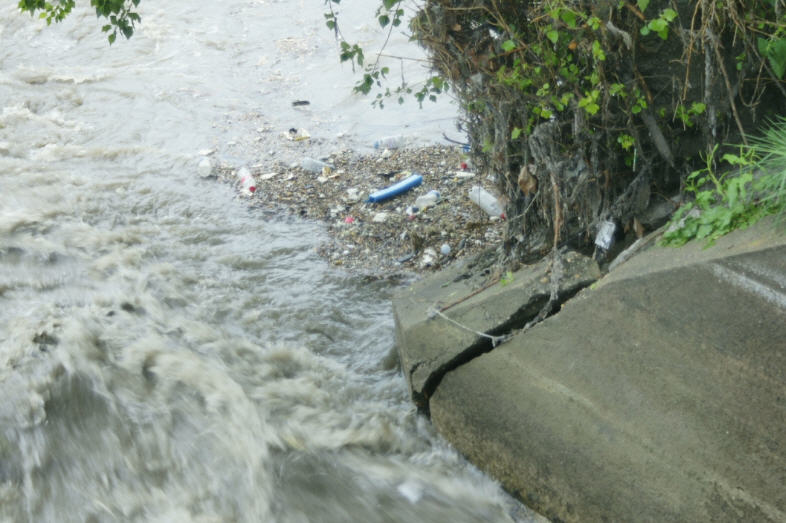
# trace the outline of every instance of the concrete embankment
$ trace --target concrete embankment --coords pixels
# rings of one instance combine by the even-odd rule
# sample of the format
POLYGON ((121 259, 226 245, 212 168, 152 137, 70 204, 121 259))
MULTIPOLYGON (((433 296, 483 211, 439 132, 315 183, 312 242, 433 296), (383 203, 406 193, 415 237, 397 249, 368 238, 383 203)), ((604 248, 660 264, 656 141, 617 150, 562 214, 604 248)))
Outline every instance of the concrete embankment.
MULTIPOLYGON (((418 283, 394 299, 402 367, 415 399, 429 412, 436 427, 455 447, 541 514, 558 521, 786 521, 786 274, 786 237, 767 223, 724 237, 711 249, 692 243, 680 249, 652 248, 636 256, 565 303, 557 314, 495 347, 477 333, 503 335, 506 329, 518 328, 535 307, 525 304, 540 303, 549 266, 528 267, 508 280, 486 288, 481 280, 461 275, 473 273, 469 266, 418 283), (504 292, 519 281, 515 294, 504 292)), ((563 273, 581 283, 561 289, 567 297, 593 278, 592 262, 575 255, 563 273)))

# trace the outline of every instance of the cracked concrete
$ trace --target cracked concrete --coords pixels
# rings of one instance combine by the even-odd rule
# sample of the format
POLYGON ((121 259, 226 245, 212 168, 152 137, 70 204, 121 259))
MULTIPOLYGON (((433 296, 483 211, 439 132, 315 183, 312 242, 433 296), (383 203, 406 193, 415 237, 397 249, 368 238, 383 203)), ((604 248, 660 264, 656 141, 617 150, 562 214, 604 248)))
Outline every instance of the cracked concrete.
MULTIPOLYGON (((415 402, 422 408, 427 409, 428 399, 445 373, 492 349, 494 339, 520 327, 536 316, 548 301, 551 293, 551 260, 524 267, 512 274, 492 274, 472 266, 477 260, 470 260, 460 264, 456 264, 438 274, 420 281, 395 297, 393 306, 399 339, 398 343, 400 359, 415 402)), ((562 255, 563 277, 559 282, 558 296, 563 300, 600 278, 599 266, 592 260, 573 251, 562 255)))
MULTIPOLYGON (((442 279, 421 282, 394 300, 402 366, 415 398, 429 412, 435 427, 461 452, 540 513, 555 520, 670 521, 786 521, 786 329, 786 236, 766 221, 749 230, 732 233, 709 249, 694 243, 679 249, 652 248, 635 256, 566 303, 560 312, 493 349, 478 335, 427 314, 431 307, 451 305, 444 313, 475 331, 492 332, 523 309, 533 296, 543 296, 548 265, 531 266, 516 274, 511 283, 483 288, 485 280, 444 274, 442 279)), ((586 261, 576 262, 592 273, 586 261)), ((591 277, 576 278, 586 284, 591 277)))

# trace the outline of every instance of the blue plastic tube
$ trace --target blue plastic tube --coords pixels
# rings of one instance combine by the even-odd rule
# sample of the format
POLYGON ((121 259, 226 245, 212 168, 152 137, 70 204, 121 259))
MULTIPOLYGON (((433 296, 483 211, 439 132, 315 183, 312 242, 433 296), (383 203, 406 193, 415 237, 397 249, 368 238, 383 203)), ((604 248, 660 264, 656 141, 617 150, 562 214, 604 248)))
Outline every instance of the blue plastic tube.
POLYGON ((400 181, 393 185, 370 194, 367 201, 373 203, 381 202, 407 191, 414 187, 419 186, 422 182, 422 175, 415 173, 405 179, 400 181))

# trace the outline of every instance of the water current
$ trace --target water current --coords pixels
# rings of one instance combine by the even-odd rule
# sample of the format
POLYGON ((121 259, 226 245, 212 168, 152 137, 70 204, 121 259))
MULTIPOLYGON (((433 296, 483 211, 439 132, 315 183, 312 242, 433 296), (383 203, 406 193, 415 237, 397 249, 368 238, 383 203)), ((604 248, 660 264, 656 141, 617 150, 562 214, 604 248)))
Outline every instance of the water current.
MULTIPOLYGON (((201 150, 228 161, 252 164, 275 158, 293 162, 306 146, 312 151, 367 147, 370 136, 402 133, 427 143, 454 129, 455 109, 447 99, 420 111, 414 103, 381 112, 351 93, 352 69, 338 64, 336 41, 324 25, 322 0, 228 0, 205 2, 141 2, 142 23, 132 39, 109 46, 93 13, 84 8, 56 27, 19 13, 12 1, 0 6, 0 521, 73 521, 436 522, 517 521, 528 516, 498 486, 459 457, 412 408, 402 376, 382 363, 395 342, 389 301, 396 283, 362 280, 328 266, 314 251, 326 233, 320 224, 263 214, 249 207, 233 187, 196 175, 201 150), (291 144, 279 134, 293 126, 311 132, 310 144, 291 144), (311 100, 310 106, 292 107, 295 99, 311 100)), ((384 40, 372 17, 377 1, 343 1, 345 31, 370 46, 384 40)), ((388 53, 419 55, 413 44, 394 39, 388 53)), ((423 74, 419 62, 391 60, 392 69, 404 62, 413 75, 423 74)))

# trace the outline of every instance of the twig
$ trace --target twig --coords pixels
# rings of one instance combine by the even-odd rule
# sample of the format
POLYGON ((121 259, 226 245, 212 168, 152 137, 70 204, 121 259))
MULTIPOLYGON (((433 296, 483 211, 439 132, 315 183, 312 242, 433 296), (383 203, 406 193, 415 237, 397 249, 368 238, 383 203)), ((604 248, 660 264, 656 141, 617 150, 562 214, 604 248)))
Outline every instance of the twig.
POLYGON ((628 50, 631 50, 633 45, 632 43, 632 39, 629 33, 623 30, 616 27, 610 19, 606 24, 606 28, 607 28, 609 32, 623 40, 628 50))
POLYGON ((651 135, 657 150, 661 155, 669 164, 672 167, 674 167, 674 157, 668 143, 653 116, 649 112, 648 110, 645 110, 640 113, 641 120, 642 119, 651 135))
POLYGON ((715 36, 708 27, 707 31, 717 58, 725 83, 733 114, 744 145, 748 145, 745 132, 742 124, 740 118, 734 99, 733 91, 730 82, 723 60, 722 56, 719 49, 719 45, 715 36))
POLYGON ((646 18, 642 12, 637 8, 628 2, 627 3, 626 1, 625 6, 627 8, 636 16, 642 21, 646 21, 646 18))
POLYGON ((554 229, 553 248, 556 249, 559 243, 560 233, 562 225, 562 211, 559 191, 559 187, 555 179, 554 174, 552 169, 549 169, 549 171, 552 186, 554 201, 554 223, 553 225, 554 229))
POLYGON ((502 275, 498 275, 498 276, 488 283, 480 288, 465 296, 439 309, 440 312, 443 312, 461 303, 482 292, 486 290, 494 285, 500 281, 502 275))

